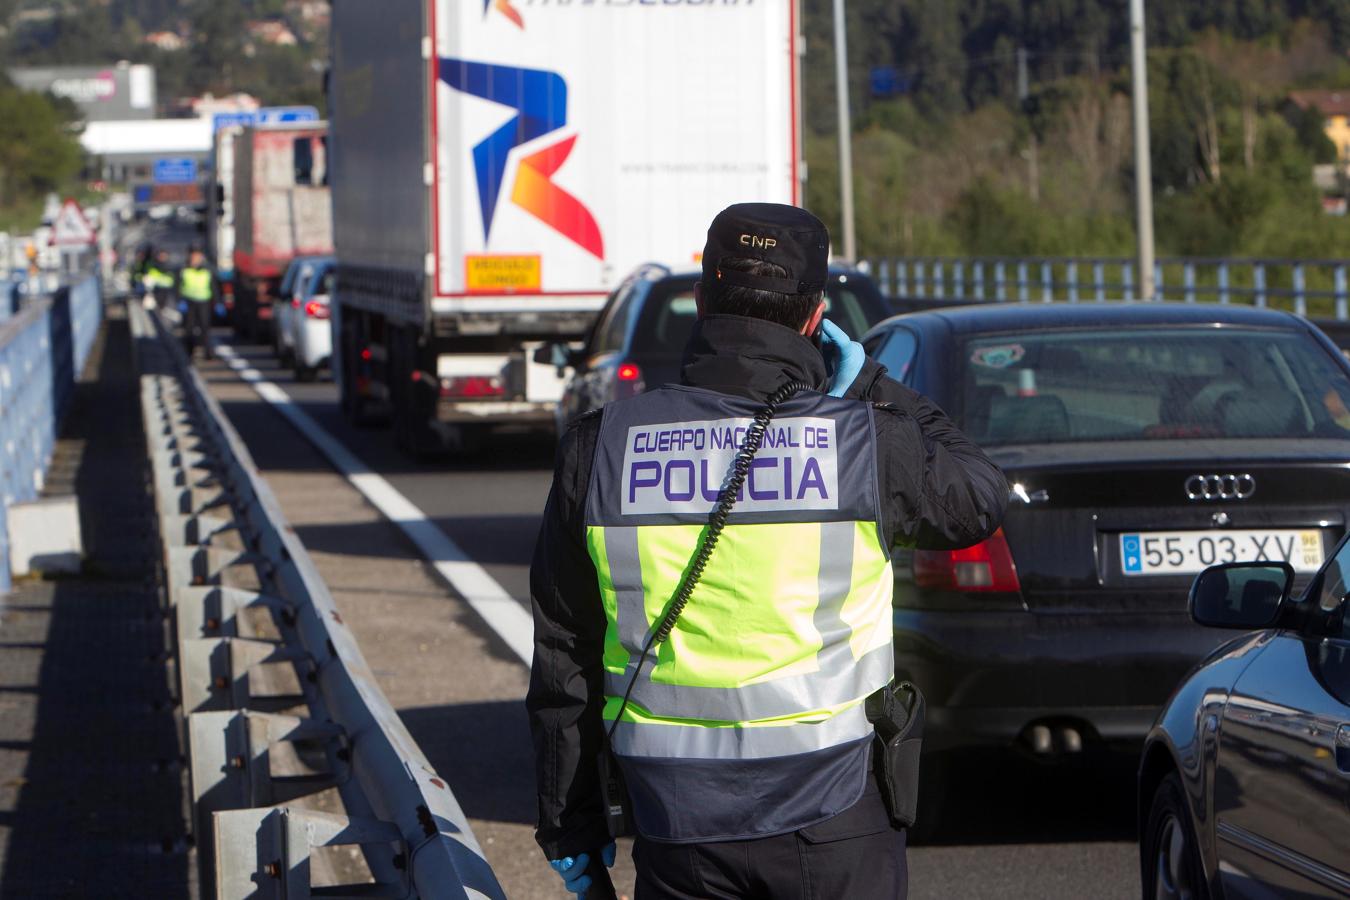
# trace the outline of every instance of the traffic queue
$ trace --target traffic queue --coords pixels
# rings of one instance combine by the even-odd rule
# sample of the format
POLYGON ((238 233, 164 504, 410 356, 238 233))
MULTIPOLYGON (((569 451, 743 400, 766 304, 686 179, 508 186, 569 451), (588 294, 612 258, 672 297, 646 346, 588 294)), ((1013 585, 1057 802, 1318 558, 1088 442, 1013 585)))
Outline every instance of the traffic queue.
MULTIPOLYGON (((1145 896, 1337 895, 1350 853, 1350 628, 1345 617, 1350 437, 1350 362, 1324 334, 1302 317, 1271 310, 1191 304, 972 304, 886 317, 891 305, 862 270, 830 267, 824 313, 902 384, 934 400, 1004 470, 1011 497, 1002 527, 984 541, 960 550, 893 549, 895 677, 922 686, 927 705, 917 818, 908 831, 913 842, 940 840, 977 811, 946 801, 970 751, 1023 755, 1053 766, 1126 756, 1139 759, 1138 811, 1145 896), (1297 818, 1313 810, 1320 825, 1310 830, 1297 818)), ((679 380, 680 361, 696 323, 695 272, 651 264, 632 272, 608 298, 583 342, 540 345, 535 358, 563 373, 566 383, 553 420, 559 433, 587 413, 679 380)), ((338 286, 329 256, 292 262, 275 346, 301 379, 312 376, 338 339, 324 314, 338 286)), ((640 501, 648 473, 639 472, 633 490, 640 501)))

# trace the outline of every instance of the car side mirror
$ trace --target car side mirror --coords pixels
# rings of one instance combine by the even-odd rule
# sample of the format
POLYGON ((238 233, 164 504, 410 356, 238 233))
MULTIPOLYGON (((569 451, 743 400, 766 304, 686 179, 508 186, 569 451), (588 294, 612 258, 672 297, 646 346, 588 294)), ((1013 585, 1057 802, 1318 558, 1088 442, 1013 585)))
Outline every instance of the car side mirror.
POLYGON ((537 348, 533 354, 534 363, 553 366, 561 370, 568 367, 579 369, 585 358, 585 350, 575 350, 563 343, 550 343, 537 348))
POLYGON ((1278 621, 1282 607, 1290 593, 1294 578, 1294 571, 1290 563, 1264 561, 1222 564, 1206 568, 1194 581, 1189 597, 1191 617, 1199 624, 1210 627, 1249 630, 1257 630, 1271 627, 1278 621))

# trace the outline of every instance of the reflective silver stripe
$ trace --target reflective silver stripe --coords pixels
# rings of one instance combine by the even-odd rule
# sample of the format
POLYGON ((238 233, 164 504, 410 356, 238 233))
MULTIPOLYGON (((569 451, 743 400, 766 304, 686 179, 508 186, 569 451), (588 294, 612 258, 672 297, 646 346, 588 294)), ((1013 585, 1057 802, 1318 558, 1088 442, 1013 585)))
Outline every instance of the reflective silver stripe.
POLYGON ((614 732, 614 751, 621 756, 633 758, 745 760, 788 756, 823 750, 868 737, 873 733, 873 726, 867 721, 863 705, 859 704, 820 723, 796 722, 788 725, 748 727, 733 726, 709 727, 690 725, 619 722, 614 732))
MULTIPOLYGON (((864 697, 891 681, 894 671, 893 649, 890 644, 874 649, 855 662, 849 642, 846 638, 818 655, 819 671, 734 687, 716 687, 677 685, 652 681, 647 672, 653 667, 649 661, 632 693, 631 702, 653 715, 670 718, 741 722, 778 718, 839 705, 864 697)), ((609 697, 622 697, 634 672, 632 663, 621 676, 606 672, 606 692, 609 697)))
MULTIPOLYGON (((650 626, 645 609, 645 594, 643 586, 637 527, 608 526, 604 530, 605 548, 610 577, 616 594, 616 623, 619 640, 631 655, 630 666, 635 664, 645 644, 650 626)), ((618 692, 621 696, 628 685, 626 678, 618 692)))
MULTIPOLYGON (((817 671, 734 687, 712 687, 669 684, 651 680, 652 664, 645 666, 630 700, 657 717, 742 722, 777 718, 840 705, 864 697, 892 680, 894 665, 891 644, 877 648, 855 661, 850 641, 853 632, 842 616, 843 605, 851 589, 856 524, 849 522, 821 524, 817 606, 812 621, 823 642, 817 657, 817 671)), ((642 645, 625 638, 624 605, 620 602, 620 632, 631 655, 627 669, 620 675, 606 673, 606 691, 609 696, 623 696, 633 676, 642 645)), ((612 577, 618 578, 612 555, 609 560, 612 577)), ((645 630, 636 640, 645 640, 645 630)))

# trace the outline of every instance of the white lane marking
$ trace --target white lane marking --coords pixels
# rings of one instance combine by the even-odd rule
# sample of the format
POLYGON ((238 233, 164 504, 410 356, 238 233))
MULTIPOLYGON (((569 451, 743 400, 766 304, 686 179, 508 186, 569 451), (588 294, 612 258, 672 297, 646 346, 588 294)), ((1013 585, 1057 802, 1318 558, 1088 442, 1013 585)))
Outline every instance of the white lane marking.
POLYGON ((284 390, 268 380, 228 345, 218 344, 215 350, 232 370, 308 439, 359 492, 389 520, 403 531, 435 569, 527 666, 532 663, 533 621, 526 609, 408 499, 302 410, 284 390))

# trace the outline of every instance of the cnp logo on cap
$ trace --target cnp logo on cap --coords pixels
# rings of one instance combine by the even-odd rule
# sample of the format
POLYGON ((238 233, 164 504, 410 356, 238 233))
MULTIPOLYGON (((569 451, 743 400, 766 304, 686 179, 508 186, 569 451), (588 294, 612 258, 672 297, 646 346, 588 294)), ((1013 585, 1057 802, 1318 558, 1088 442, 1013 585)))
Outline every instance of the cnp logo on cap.
POLYGON ((829 235, 824 223, 810 213, 794 206, 766 203, 744 203, 731 206, 719 213, 710 226, 702 262, 704 284, 733 285, 793 295, 808 295, 822 292, 828 275, 829 235), (729 258, 751 258, 775 264, 786 271, 783 277, 750 274, 746 272, 721 269, 721 262, 729 258))

